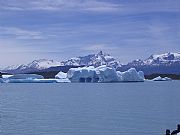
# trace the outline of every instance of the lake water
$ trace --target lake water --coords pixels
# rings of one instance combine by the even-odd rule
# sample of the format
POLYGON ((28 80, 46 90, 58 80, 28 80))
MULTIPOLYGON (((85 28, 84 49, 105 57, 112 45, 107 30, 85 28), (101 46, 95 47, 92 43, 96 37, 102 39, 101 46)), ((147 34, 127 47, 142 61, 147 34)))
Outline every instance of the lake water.
POLYGON ((173 81, 171 82, 155 82, 133 83, 102 83, 98 84, 96 83, 82 84, 78 83, 58 84, 0 84, 0 135, 163 135, 166 128, 175 129, 177 124, 180 123, 180 81, 173 81))

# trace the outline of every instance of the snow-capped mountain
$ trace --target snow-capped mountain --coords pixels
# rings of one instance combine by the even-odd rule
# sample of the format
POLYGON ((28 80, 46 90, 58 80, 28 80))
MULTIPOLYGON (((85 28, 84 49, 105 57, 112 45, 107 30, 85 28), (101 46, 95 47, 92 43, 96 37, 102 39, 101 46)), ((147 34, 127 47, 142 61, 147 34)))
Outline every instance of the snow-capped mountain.
POLYGON ((11 66, 8 67, 2 70, 3 72, 14 73, 22 73, 33 72, 45 69, 52 67, 61 66, 61 62, 55 61, 53 60, 42 59, 38 60, 35 60, 32 62, 26 65, 24 64, 16 66, 15 65, 11 66))
POLYGON ((53 67, 66 66, 70 67, 70 66, 74 67, 75 66, 92 66, 97 67, 103 65, 105 65, 117 68, 117 67, 121 66, 120 62, 114 59, 113 57, 106 53, 103 53, 101 50, 99 53, 95 54, 93 54, 81 57, 75 57, 70 59, 66 61, 61 61, 63 62, 58 61, 42 59, 40 60, 36 60, 26 65, 24 64, 16 66, 10 66, 2 70, 3 72, 14 73, 22 73, 35 72, 46 69, 53 67))
POLYGON ((180 62, 180 53, 173 53, 167 52, 169 53, 166 53, 158 55, 152 55, 147 59, 144 61, 145 64, 154 65, 168 64, 172 64, 175 63, 180 62))
POLYGON ((171 53, 170 52, 166 53, 157 55, 151 55, 148 59, 142 60, 138 59, 131 62, 125 65, 124 65, 120 68, 117 69, 123 71, 128 69, 132 67, 137 68, 135 69, 144 71, 145 74, 161 73, 164 74, 180 74, 180 53, 171 53))
POLYGON ((62 65, 61 62, 57 61, 44 59, 39 59, 41 60, 35 60, 31 63, 28 64, 27 67, 39 69, 39 70, 46 69, 52 67, 61 66, 62 65))
POLYGON ((144 65, 157 66, 164 65, 168 65, 176 63, 180 63, 180 53, 171 53, 170 52, 162 54, 158 55, 151 55, 148 59, 142 60, 138 59, 133 61, 127 64, 130 65, 137 66, 144 65))
POLYGON ((180 74, 180 53, 167 53, 156 55, 152 55, 148 58, 144 60, 137 59, 125 65, 123 65, 117 60, 108 54, 101 51, 100 52, 96 54, 86 55, 88 56, 75 57, 65 61, 59 62, 61 61, 48 60, 44 59, 38 60, 36 60, 28 64, 24 64, 17 66, 10 66, 0 71, 3 71, 1 72, 16 73, 26 73, 43 71, 44 72, 56 71, 60 71, 63 69, 67 72, 69 68, 83 66, 92 66, 97 67, 103 65, 110 66, 108 67, 113 67, 120 71, 125 71, 133 67, 137 69, 139 72, 139 70, 143 71, 146 75, 151 74, 157 73, 164 74, 180 74))
POLYGON ((100 52, 96 54, 86 55, 88 56, 79 57, 71 58, 70 60, 64 61, 62 63, 63 65, 82 66, 92 66, 97 67, 103 65, 112 66, 110 67, 115 67, 115 68, 119 66, 121 66, 120 62, 113 58, 113 57, 106 53, 103 53, 101 50, 100 52))

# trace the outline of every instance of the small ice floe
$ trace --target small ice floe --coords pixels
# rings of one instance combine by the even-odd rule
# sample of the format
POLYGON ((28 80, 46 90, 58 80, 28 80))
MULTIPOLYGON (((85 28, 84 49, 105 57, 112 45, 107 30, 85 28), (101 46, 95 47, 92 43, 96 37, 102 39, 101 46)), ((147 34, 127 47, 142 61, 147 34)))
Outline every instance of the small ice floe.
POLYGON ((67 73, 65 73, 60 71, 55 77, 58 83, 67 83, 71 82, 67 77, 67 73))
POLYGON ((54 80, 44 80, 44 77, 40 75, 32 74, 18 74, 14 75, 10 75, 2 76, 3 78, 3 82, 8 83, 38 83, 43 82, 41 83, 49 82, 47 83, 51 82, 54 82, 54 80))
POLYGON ((35 79, 44 79, 44 77, 40 75, 32 74, 17 74, 15 75, 5 75, 1 76, 4 77, 2 79, 4 83, 31 83, 36 82, 35 79))
POLYGON ((66 79, 67 77, 67 73, 61 72, 61 71, 54 77, 57 79, 66 79))
POLYGON ((57 83, 57 80, 53 79, 10 79, 5 81, 7 82, 5 83, 57 83))
POLYGON ((45 78, 41 75, 33 74, 18 74, 8 77, 8 79, 25 79, 29 80, 36 79, 43 79, 45 78))
POLYGON ((167 77, 161 78, 163 77, 159 76, 151 80, 156 81, 172 81, 172 79, 167 77))
POLYGON ((63 78, 65 79, 56 79, 57 83, 70 83, 71 81, 67 78, 63 78))
POLYGON ((6 79, 13 76, 14 75, 2 75, 2 78, 5 79, 6 79))
POLYGON ((6 83, 69 83, 70 82, 69 79, 9 79, 4 81, 6 83))

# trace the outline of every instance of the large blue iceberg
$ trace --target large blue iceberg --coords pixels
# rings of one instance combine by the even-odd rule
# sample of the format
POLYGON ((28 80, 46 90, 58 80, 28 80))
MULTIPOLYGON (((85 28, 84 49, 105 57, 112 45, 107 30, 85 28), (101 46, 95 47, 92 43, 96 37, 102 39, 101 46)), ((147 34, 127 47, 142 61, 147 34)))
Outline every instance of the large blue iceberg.
POLYGON ((112 68, 104 65, 102 66, 95 68, 93 66, 87 67, 72 68, 68 71, 67 76, 68 79, 72 82, 143 82, 145 80, 144 77, 144 73, 141 71, 137 72, 135 68, 132 68, 127 71, 123 72, 117 71, 113 68, 112 68))

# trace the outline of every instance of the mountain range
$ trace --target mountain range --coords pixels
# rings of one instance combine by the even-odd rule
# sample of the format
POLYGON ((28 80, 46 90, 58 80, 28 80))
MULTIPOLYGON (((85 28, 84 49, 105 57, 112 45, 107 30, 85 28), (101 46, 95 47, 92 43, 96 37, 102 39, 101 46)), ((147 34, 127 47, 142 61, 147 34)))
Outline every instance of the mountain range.
POLYGON ((123 71, 133 67, 144 72, 146 74, 144 75, 157 74, 176 74, 180 75, 180 53, 171 53, 170 52, 166 53, 157 55, 152 55, 148 58, 144 60, 142 60, 138 59, 128 63, 129 64, 122 65, 122 66, 117 68, 117 70, 123 71))
POLYGON ((24 64, 16 66, 10 66, 1 70, 1 72, 12 73, 12 74, 19 73, 29 73, 36 72, 57 71, 62 71, 66 72, 69 68, 73 67, 92 66, 97 67, 103 65, 107 65, 107 66, 116 68, 116 70, 123 71, 128 70, 128 69, 133 67, 137 69, 138 70, 142 70, 146 75, 158 73, 161 74, 176 74, 180 75, 180 53, 170 53, 170 52, 162 54, 155 55, 151 55, 148 59, 142 60, 138 59, 128 63, 129 64, 123 64, 110 55, 101 51, 96 54, 92 54, 85 56, 75 57, 65 61, 58 61, 42 59, 38 60, 34 60, 34 61, 28 64, 24 64))

